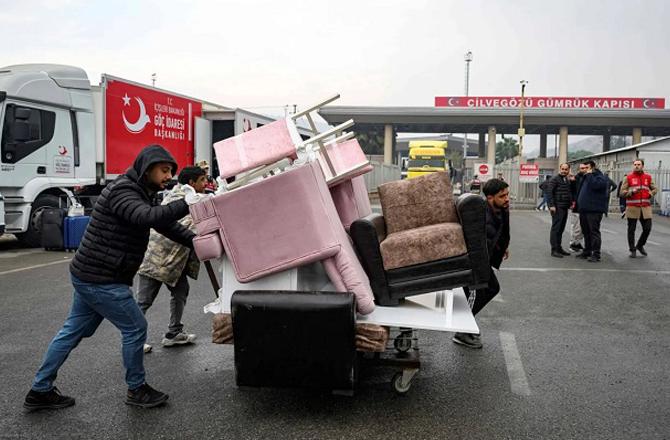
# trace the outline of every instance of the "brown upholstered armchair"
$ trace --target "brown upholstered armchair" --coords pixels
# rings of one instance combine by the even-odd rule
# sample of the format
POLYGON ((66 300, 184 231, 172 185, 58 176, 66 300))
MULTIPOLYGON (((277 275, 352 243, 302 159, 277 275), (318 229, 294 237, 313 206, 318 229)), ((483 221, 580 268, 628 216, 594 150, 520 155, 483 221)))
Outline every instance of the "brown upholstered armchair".
POLYGON ((373 214, 352 223, 350 232, 363 266, 368 275, 377 305, 386 306, 396 305, 405 297, 429 292, 466 286, 477 289, 487 284, 490 272, 485 230, 486 204, 485 199, 473 194, 464 194, 455 201, 447 172, 436 172, 413 179, 385 183, 378 188, 383 214, 373 214))

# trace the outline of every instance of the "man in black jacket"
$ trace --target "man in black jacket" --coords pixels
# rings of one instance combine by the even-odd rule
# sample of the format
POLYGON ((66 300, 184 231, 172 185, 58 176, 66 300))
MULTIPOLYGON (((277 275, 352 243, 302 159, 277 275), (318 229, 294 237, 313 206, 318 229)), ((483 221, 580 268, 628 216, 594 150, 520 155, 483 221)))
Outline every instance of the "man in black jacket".
POLYGON ((551 178, 546 186, 547 203, 552 217, 552 224, 550 234, 551 256, 561 258, 565 255, 571 255, 562 248, 562 236, 566 226, 569 210, 573 200, 570 181, 567 179, 570 169, 569 164, 565 163, 560 165, 559 174, 551 178))
POLYGON ((92 336, 104 318, 121 330, 123 363, 126 370, 126 381, 128 385, 126 404, 143 407, 153 407, 165 403, 169 396, 150 387, 145 381, 143 345, 146 339, 147 323, 142 312, 135 301, 130 287, 146 251, 151 228, 181 244, 191 247, 194 234, 176 222, 189 213, 188 204, 182 199, 169 204, 155 206, 153 200, 156 192, 163 189, 177 171, 177 164, 169 152, 159 145, 152 145, 143 149, 137 157, 133 166, 106 187, 98 198, 81 244, 70 265, 71 278, 74 288, 74 296, 70 314, 61 329, 49 345, 42 364, 35 376, 31 389, 25 399, 24 406, 30 410, 63 408, 75 404, 74 398, 62 395, 53 384, 59 369, 70 353, 84 337, 92 336))
MULTIPOLYGON (((483 192, 487 199, 486 216, 486 233, 489 261, 491 266, 488 287, 471 292, 466 286, 464 290, 474 316, 500 292, 500 286, 493 269, 499 269, 502 262, 510 257, 508 248, 510 240, 509 213, 509 189, 507 183, 499 179, 490 179, 483 185, 483 192)), ((453 342, 471 348, 478 349, 482 347, 480 334, 456 333, 453 338, 453 342)))
POLYGON ((609 199, 609 178, 598 169, 594 161, 590 160, 582 163, 586 166, 586 172, 578 186, 577 199, 577 205, 580 218, 580 223, 584 236, 585 242, 584 251, 576 257, 583 259, 588 259, 589 262, 601 262, 601 239, 600 226, 603 215, 607 212, 609 199))

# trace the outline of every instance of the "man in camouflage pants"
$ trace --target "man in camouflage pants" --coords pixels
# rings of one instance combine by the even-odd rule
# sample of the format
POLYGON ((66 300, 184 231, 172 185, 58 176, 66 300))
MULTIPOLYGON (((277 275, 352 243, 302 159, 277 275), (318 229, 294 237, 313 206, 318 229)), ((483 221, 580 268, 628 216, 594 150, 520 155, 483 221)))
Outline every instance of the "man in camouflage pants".
MULTIPOLYGON (((139 277, 139 285, 136 295, 137 303, 144 314, 153 303, 162 285, 165 284, 171 294, 170 309, 170 321, 168 330, 161 342, 164 347, 177 345, 190 344, 196 339, 196 335, 185 333, 181 321, 190 287, 187 278, 197 279, 199 271, 199 261, 193 251, 159 234, 152 230, 148 247, 138 273, 139 277)), ((199 194, 203 194, 207 180, 205 171, 199 167, 187 167, 182 170, 179 176, 179 183, 165 197, 163 205, 185 197, 185 185, 189 185, 199 194)), ((187 215, 179 222, 185 227, 195 230, 191 216, 187 215)), ((144 353, 150 352, 152 348, 150 344, 144 344, 144 353)))

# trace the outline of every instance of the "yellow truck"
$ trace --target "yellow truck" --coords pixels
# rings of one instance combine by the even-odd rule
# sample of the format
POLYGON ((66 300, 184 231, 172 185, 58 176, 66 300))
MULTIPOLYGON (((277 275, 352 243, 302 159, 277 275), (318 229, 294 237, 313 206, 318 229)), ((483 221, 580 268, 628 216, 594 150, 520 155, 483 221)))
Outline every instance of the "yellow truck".
POLYGON ((409 142, 409 159, 407 167, 407 178, 409 179, 429 173, 440 171, 449 171, 446 155, 447 141, 427 141, 417 140, 409 142))

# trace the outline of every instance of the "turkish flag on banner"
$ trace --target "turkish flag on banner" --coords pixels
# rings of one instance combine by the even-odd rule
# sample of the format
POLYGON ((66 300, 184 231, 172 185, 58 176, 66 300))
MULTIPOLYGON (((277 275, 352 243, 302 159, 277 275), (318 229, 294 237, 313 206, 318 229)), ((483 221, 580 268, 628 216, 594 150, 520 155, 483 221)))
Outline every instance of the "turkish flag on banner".
POLYGON ((202 115, 202 103, 148 87, 129 83, 122 80, 108 78, 105 90, 105 169, 106 175, 116 175, 124 173, 133 163, 138 153, 147 145, 158 144, 166 148, 175 158, 180 169, 193 164, 194 156, 194 118, 202 115))

